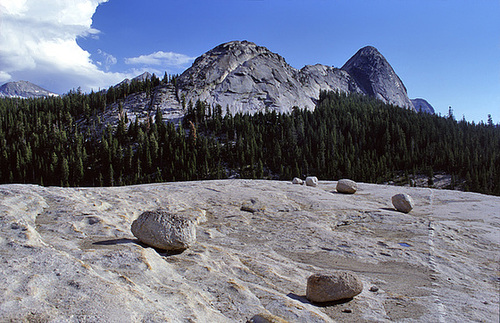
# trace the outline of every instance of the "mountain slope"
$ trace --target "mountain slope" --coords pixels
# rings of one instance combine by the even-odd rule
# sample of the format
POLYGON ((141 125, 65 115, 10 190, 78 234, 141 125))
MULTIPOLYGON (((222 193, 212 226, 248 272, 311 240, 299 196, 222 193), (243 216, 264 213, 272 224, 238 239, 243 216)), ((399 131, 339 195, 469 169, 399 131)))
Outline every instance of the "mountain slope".
POLYGON ((25 98, 37 98, 54 96, 58 96, 58 94, 48 91, 37 85, 27 81, 19 81, 17 82, 11 82, 3 84, 0 88, 0 97, 25 98))
POLYGON ((390 65, 374 47, 364 47, 340 69, 319 64, 305 67, 300 70, 291 67, 280 55, 273 53, 266 48, 247 41, 232 41, 218 46, 196 59, 192 66, 180 76, 178 85, 180 96, 184 95, 187 101, 203 100, 212 105, 219 104, 224 108, 228 107, 231 112, 254 112, 266 110, 276 110, 282 112, 289 112, 293 106, 308 109, 314 109, 320 90, 339 91, 350 93, 363 93, 391 104, 410 109, 414 109, 407 95, 405 87, 390 65))
POLYGON ((412 99, 411 101, 417 112, 422 112, 431 114, 435 114, 435 110, 434 109, 425 99, 418 98, 416 99, 412 99))
POLYGON ((368 46, 361 49, 345 63, 342 69, 348 72, 355 80, 364 93, 385 102, 409 109, 414 109, 413 105, 407 95, 406 88, 391 66, 379 51, 375 47, 368 46))

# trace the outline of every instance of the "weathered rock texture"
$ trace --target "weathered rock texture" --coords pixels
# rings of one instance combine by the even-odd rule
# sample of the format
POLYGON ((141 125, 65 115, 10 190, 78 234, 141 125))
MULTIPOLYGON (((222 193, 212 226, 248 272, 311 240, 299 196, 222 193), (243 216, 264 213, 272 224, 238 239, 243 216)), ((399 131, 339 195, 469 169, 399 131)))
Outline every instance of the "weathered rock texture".
POLYGON ((0 86, 0 98, 4 97, 13 98, 40 98, 47 97, 58 96, 58 94, 48 91, 37 85, 26 81, 20 81, 16 82, 9 82, 4 84, 0 86))
POLYGON ((348 271, 338 271, 331 273, 318 273, 310 276, 307 281, 306 298, 313 302, 332 302, 340 300, 352 298, 362 292, 363 288, 363 284, 359 278, 355 273, 348 271))
POLYGON ((219 104, 224 108, 228 107, 231 113, 242 112, 253 113, 266 110, 275 110, 281 112, 290 112, 294 106, 306 109, 313 109, 319 97, 320 90, 336 91, 350 93, 362 93, 376 98, 388 103, 414 110, 413 106, 407 96, 406 89, 401 81, 385 58, 374 47, 365 47, 349 60, 341 69, 322 65, 306 66, 300 70, 291 67, 280 55, 273 53, 266 48, 247 41, 232 41, 218 46, 196 59, 192 66, 179 77, 179 97, 185 96, 187 101, 195 102, 199 99, 213 105, 219 104))
POLYGON ((435 111, 431 104, 429 103, 424 99, 416 98, 418 99, 412 99, 411 101, 413 105, 417 112, 429 113, 430 114, 435 114, 435 111))
POLYGON ((432 322, 499 322, 498 280, 498 257, 500 250, 500 230, 499 197, 454 191, 383 186, 359 183, 357 195, 334 194, 336 182, 323 181, 315 190, 286 182, 238 180, 186 182, 107 188, 63 188, 26 185, 0 185, 0 321, 28 322, 245 322, 258 313, 268 313, 292 322, 344 322, 347 316, 351 322, 387 322, 391 321, 432 322), (137 242, 130 229, 133 221, 143 212, 167 207, 170 211, 197 209, 206 210, 206 222, 197 224, 197 242, 182 253, 161 252, 137 242), (308 302, 305 296, 307 278, 313 273, 346 270, 356 272, 365 286, 379 286, 375 294, 366 288, 349 303, 322 307, 308 302), (398 213, 390 205, 390 198, 398 192, 410 193, 418 206, 409 214, 398 213), (253 213, 241 210, 243 203, 253 199, 265 206, 264 210, 253 213))
POLYGON ((337 184, 336 188, 337 192, 347 194, 354 194, 357 190, 357 184, 355 181, 348 179, 342 179, 338 181, 337 184))
POLYGON ((171 212, 159 209, 154 211, 147 211, 143 213, 132 223, 131 230, 134 236, 147 245, 166 250, 176 250, 189 248, 196 240, 196 219, 188 212, 171 212))
POLYGON ((397 194, 392 197, 392 203, 395 208, 399 211, 404 213, 408 213, 412 210, 414 206, 414 202, 410 195, 409 195, 405 193, 399 193, 401 194, 397 194))
POLYGON ((377 49, 371 46, 368 46, 361 49, 343 65, 342 70, 346 71, 355 79, 357 84, 361 89, 363 93, 376 98, 384 102, 392 104, 409 109, 414 110, 413 105, 407 95, 407 91, 403 83, 394 71, 392 67, 377 49))
POLYGON ((314 187, 318 186, 318 178, 314 176, 309 176, 307 177, 306 178, 305 183, 307 186, 311 186, 314 187))

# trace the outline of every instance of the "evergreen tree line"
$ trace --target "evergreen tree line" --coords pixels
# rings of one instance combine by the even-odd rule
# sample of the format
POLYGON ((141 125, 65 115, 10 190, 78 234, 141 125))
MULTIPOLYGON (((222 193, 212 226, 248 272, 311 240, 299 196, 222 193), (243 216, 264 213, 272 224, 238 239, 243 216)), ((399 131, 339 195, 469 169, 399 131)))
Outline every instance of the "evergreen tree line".
POLYGON ((160 111, 142 123, 136 121, 128 122, 123 116, 116 126, 107 125, 102 133, 94 130, 102 125, 82 126, 81 120, 97 114, 116 98, 109 97, 109 92, 84 94, 75 90, 60 98, 34 99, 0 99, 0 183, 36 183, 44 185, 80 186, 126 185, 166 181, 216 179, 233 176, 245 178, 264 178, 288 180, 296 176, 315 175, 322 179, 350 178, 357 181, 379 183, 391 180, 403 174, 408 178, 415 174, 441 172, 451 174, 456 181, 465 181, 465 188, 472 191, 500 195, 500 128, 491 122, 476 124, 438 116, 418 113, 385 104, 365 96, 322 92, 316 109, 312 112, 295 108, 289 115, 273 112, 252 115, 223 113, 222 106, 211 107, 202 102, 188 103, 186 116, 180 126, 164 122, 160 111))

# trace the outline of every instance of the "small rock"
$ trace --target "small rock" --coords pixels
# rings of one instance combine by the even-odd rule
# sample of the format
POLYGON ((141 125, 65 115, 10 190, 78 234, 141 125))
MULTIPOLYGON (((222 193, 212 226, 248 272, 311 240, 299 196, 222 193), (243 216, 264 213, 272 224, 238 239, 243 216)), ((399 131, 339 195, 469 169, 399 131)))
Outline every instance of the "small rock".
POLYGON ((342 179, 337 182, 337 187, 336 185, 337 192, 347 194, 354 194, 357 190, 357 184, 355 181, 348 179, 342 179))
POLYGON ((378 290, 380 289, 376 286, 371 286, 369 290, 369 291, 374 292, 380 291, 378 290))
POLYGON ((345 309, 341 312, 348 313, 352 313, 352 310, 348 308, 345 309))
POLYGON ((246 322, 248 323, 287 323, 289 322, 277 316, 270 314, 262 313, 260 314, 254 315, 251 319, 246 322))
POLYGON ((393 196, 392 199, 392 203, 395 208, 399 211, 404 213, 408 213, 413 209, 414 205, 413 199, 408 194, 402 193, 403 194, 398 194, 393 196))
POLYGON ((307 281, 306 298, 311 301, 320 303, 323 302, 328 302, 351 298, 361 293, 363 289, 363 285, 360 279, 355 273, 348 271, 338 271, 328 274, 314 274, 309 277, 307 281))
POLYGON ((296 177, 292 180, 292 184, 294 184, 303 185, 304 181, 301 179, 296 177))
POLYGON ((196 242, 196 225, 198 220, 191 212, 187 211, 175 213, 160 209, 155 211, 147 211, 141 214, 132 224, 131 230, 134 236, 144 243, 150 246, 165 250, 180 250, 187 249, 196 242))
POLYGON ((308 176, 305 181, 307 186, 309 186, 316 187, 318 184, 318 178, 314 176, 308 176))
POLYGON ((264 205, 257 200, 253 199, 246 201, 243 202, 241 207, 240 210, 252 213, 261 212, 263 212, 265 209, 264 205))

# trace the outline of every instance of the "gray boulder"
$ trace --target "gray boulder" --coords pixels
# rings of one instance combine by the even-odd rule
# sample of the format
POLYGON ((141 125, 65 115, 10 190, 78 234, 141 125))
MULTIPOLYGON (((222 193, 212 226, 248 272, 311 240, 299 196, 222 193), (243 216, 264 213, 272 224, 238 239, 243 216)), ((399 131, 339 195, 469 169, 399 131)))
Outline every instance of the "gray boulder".
POLYGON ((174 213, 166 210, 159 209, 154 211, 147 211, 141 214, 132 224, 131 230, 134 236, 138 238, 143 243, 153 247, 165 250, 183 250, 188 248, 196 242, 196 227, 198 220, 191 212, 187 211, 174 213))
POLYGON ((401 194, 397 194, 392 197, 392 203, 395 208, 399 211, 404 213, 408 213, 413 209, 414 205, 413 199, 412 199, 410 195, 403 193, 401 194))
POLYGON ((292 180, 292 184, 294 184, 303 185, 304 181, 301 179, 296 177, 292 180))
POLYGON ((348 179, 342 179, 337 182, 336 190, 340 193, 350 194, 354 194, 357 190, 357 184, 355 181, 348 179))
POLYGON ((307 186, 309 186, 316 187, 318 184, 318 178, 314 176, 310 176, 306 178, 305 182, 307 186))
POLYGON ((363 288, 362 282, 355 273, 348 271, 337 271, 332 273, 324 274, 317 273, 310 276, 307 281, 306 298, 312 302, 319 302, 317 303, 329 302, 352 298, 362 292, 363 288))

